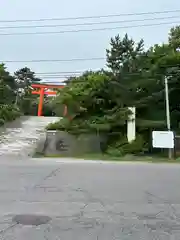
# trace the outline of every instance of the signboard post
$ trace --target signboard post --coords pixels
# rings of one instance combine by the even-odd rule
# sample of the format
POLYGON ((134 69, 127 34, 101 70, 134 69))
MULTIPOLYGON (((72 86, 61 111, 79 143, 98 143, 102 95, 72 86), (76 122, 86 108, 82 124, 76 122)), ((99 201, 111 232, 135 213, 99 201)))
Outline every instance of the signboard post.
POLYGON ((170 150, 174 149, 174 133, 171 131, 153 131, 152 134, 152 144, 154 148, 159 148, 170 149, 170 150))

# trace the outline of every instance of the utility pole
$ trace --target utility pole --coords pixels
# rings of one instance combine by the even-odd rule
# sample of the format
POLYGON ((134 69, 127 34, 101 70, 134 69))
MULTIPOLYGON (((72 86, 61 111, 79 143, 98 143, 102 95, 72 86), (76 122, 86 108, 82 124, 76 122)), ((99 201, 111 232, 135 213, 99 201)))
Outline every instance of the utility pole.
MULTIPOLYGON (((171 123, 170 116, 169 101, 169 94, 168 83, 168 79, 169 78, 165 77, 165 92, 166 108, 166 117, 167 127, 168 131, 171 131, 171 123)), ((172 159, 172 150, 170 147, 168 151, 169 159, 172 159)))

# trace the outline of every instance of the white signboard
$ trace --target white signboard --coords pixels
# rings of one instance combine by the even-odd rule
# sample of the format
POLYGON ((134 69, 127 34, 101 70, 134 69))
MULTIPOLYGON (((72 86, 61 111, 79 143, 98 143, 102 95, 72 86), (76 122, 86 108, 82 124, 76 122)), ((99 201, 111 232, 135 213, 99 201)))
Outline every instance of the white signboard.
POLYGON ((171 131, 153 131, 152 135, 152 139, 153 147, 156 148, 172 148, 173 150, 174 146, 174 133, 171 131))

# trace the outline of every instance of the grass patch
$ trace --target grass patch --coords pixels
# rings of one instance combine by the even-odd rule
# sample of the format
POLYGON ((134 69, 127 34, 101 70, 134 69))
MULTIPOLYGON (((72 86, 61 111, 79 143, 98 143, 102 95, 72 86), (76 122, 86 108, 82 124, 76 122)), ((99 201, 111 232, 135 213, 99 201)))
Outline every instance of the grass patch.
POLYGON ((166 157, 152 156, 141 156, 127 155, 123 157, 118 157, 105 154, 100 154, 94 153, 86 154, 78 156, 67 156, 59 155, 53 154, 55 155, 50 155, 44 156, 43 154, 37 153, 32 157, 37 158, 70 158, 86 160, 95 160, 95 161, 99 160, 106 161, 125 162, 140 162, 159 163, 180 163, 180 158, 172 159, 171 160, 166 157))

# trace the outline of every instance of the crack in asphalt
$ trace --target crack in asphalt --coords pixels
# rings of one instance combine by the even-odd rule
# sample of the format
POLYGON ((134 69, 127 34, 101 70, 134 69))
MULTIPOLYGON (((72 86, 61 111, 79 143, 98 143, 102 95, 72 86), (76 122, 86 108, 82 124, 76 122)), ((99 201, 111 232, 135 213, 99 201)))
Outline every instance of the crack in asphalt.
MULTIPOLYGON (((151 213, 151 209, 148 213, 146 209, 146 205, 144 210, 138 209, 138 208, 131 212, 129 209, 123 209, 121 204, 130 204, 125 201, 121 201, 117 199, 112 199, 107 197, 107 199, 95 194, 93 196, 93 190, 84 189, 81 187, 73 187, 66 184, 61 187, 61 182, 59 183, 60 187, 49 186, 50 182, 48 180, 48 186, 42 186, 47 184, 45 181, 51 178, 54 181, 61 168, 59 167, 51 171, 36 184, 31 188, 33 194, 38 190, 40 194, 43 192, 47 193, 56 192, 66 193, 69 199, 65 200, 53 200, 53 203, 67 203, 67 211, 71 203, 80 203, 80 205, 75 205, 75 213, 70 211, 70 216, 56 216, 57 212, 52 218, 52 222, 45 225, 44 235, 44 239, 48 240, 54 230, 59 230, 56 232, 65 232, 65 235, 72 234, 78 229, 94 235, 94 239, 98 240, 103 239, 104 234, 110 225, 111 239, 123 239, 124 235, 129 235, 130 239, 139 239, 141 238, 131 238, 132 236, 137 235, 148 234, 149 238, 147 239, 158 239, 158 234, 162 234, 170 239, 174 231, 179 231, 180 227, 180 216, 172 202, 149 191, 144 191, 145 195, 145 201, 143 195, 143 204, 152 205, 157 208, 157 212, 151 213), (111 204, 110 209, 106 206, 111 204), (96 207, 92 209, 93 203, 96 207), (120 237, 122 232, 122 238, 120 237), (118 238, 117 231, 119 235, 118 238)), ((1 236, 6 233, 11 229, 15 228, 17 224, 13 224, 0 231, 1 236)), ((30 201, 27 200, 18 202, 49 203, 49 201, 42 200, 30 201)), ((133 199, 129 199, 130 203, 137 204, 133 199)), ((109 237, 110 232, 108 232, 109 237)), ((56 239, 61 239, 60 237, 56 239)), ((119 199, 121 199, 120 195, 119 199)))
POLYGON ((1 236, 2 235, 6 233, 10 230, 14 228, 19 224, 17 223, 15 223, 10 225, 4 229, 0 231, 1 236))
POLYGON ((35 184, 32 188, 32 190, 36 188, 41 187, 41 184, 48 179, 52 177, 55 177, 58 172, 60 171, 61 167, 57 167, 59 168, 56 168, 53 170, 41 180, 40 180, 38 184, 35 184))
MULTIPOLYGON (((176 214, 177 210, 176 209, 170 201, 159 196, 154 194, 147 191, 144 192, 149 196, 151 196, 157 199, 162 201, 165 205, 167 204, 170 208, 172 211, 174 219, 171 220, 173 220, 180 221, 180 219, 176 214)), ((167 211, 167 206, 166 209, 167 211)))
MULTIPOLYGON (((176 214, 177 211, 170 201, 162 197, 152 193, 148 191, 145 191, 145 193, 149 199, 149 196, 161 201, 164 205, 164 211, 160 211, 156 216, 162 213, 163 213, 167 212, 169 216, 168 215, 169 220, 168 222, 164 220, 164 218, 159 221, 160 222, 155 222, 155 224, 145 223, 145 226, 151 234, 152 234, 158 230, 158 231, 162 232, 168 236, 171 236, 173 233, 173 231, 176 231, 180 229, 180 219, 176 214), (169 210, 168 208, 169 206, 169 210)), ((154 203, 152 199, 151 201, 151 204, 155 205, 158 203, 154 203)))

